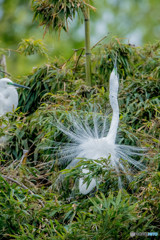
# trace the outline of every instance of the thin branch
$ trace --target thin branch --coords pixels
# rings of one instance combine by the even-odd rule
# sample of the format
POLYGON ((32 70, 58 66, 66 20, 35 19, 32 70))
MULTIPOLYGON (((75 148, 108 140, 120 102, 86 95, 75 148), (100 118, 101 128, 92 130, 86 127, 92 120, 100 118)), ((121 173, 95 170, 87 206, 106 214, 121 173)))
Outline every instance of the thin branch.
MULTIPOLYGON (((78 50, 82 49, 82 50, 79 56, 78 57, 77 61, 76 62, 74 70, 76 70, 77 67, 80 59, 82 55, 84 50, 85 50, 85 48, 81 48, 79 49, 74 50, 76 51, 80 51, 78 50)), ((108 35, 105 36, 96 43, 91 47, 91 50, 94 48, 101 42, 108 37, 106 36, 108 35)))
POLYGON ((2 177, 6 179, 15 183, 25 189, 29 191, 29 193, 33 195, 34 193, 29 189, 22 183, 20 183, 16 180, 5 175, 1 175, 2 177))
MULTIPOLYGON (((80 59, 82 56, 85 49, 86 48, 82 47, 80 48, 72 50, 74 51, 71 55, 65 62, 66 63, 64 63, 60 66, 58 67, 62 68, 69 62, 74 55, 74 53, 80 51, 81 49, 80 55, 79 55, 74 68, 75 71, 77 67, 80 59)), ((97 42, 91 47, 91 50, 95 48, 98 44, 108 37, 108 35, 105 36, 97 42)))
POLYGON ((101 39, 95 44, 91 47, 91 50, 97 46, 98 44, 108 37, 108 35, 105 36, 101 39))
POLYGON ((81 50, 81 49, 85 50, 85 48, 83 47, 81 48, 72 50, 74 51, 71 55, 66 61, 64 61, 66 62, 61 65, 58 67, 62 68, 69 62, 74 55, 76 51, 77 52, 81 50))
POLYGON ((78 65, 78 63, 85 49, 83 48, 79 56, 78 57, 77 61, 76 62, 74 70, 76 70, 76 69, 78 65))
MULTIPOLYGON (((0 175, 7 180, 15 183, 24 189, 28 190, 28 192, 32 195, 34 195, 34 192, 33 192, 27 187, 22 183, 21 183, 14 179, 4 175, 0 175)), ((39 199, 37 199, 38 201, 42 206, 43 208, 45 206, 43 202, 39 199)))
POLYGON ((1 72, 9 76, 10 76, 12 75, 4 71, 0 70, 0 72, 1 72))
POLYGON ((74 51, 71 56, 67 59, 67 61, 60 66, 59 67, 63 69, 63 68, 71 59, 73 57, 75 53, 75 51, 74 51))

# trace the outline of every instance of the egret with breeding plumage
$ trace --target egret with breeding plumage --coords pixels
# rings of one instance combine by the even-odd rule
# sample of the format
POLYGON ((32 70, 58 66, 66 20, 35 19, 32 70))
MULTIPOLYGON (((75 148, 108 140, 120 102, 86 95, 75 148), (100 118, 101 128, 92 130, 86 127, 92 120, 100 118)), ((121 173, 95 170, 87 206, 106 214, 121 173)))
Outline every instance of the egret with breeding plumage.
MULTIPOLYGON (((99 159, 106 159, 110 158, 110 164, 112 168, 116 171, 119 176, 118 179, 119 187, 122 188, 122 184, 121 180, 120 173, 121 172, 125 173, 128 180, 131 181, 131 177, 127 172, 125 163, 121 160, 124 159, 128 166, 128 163, 137 168, 141 170, 145 167, 138 161, 134 157, 143 155, 143 154, 146 149, 132 146, 117 144, 117 133, 119 122, 119 112, 118 97, 119 79, 117 71, 116 60, 109 81, 109 99, 113 114, 109 130, 107 128, 108 123, 105 117, 102 128, 98 123, 99 119, 98 115, 94 114, 93 118, 93 122, 92 127, 88 122, 87 116, 85 119, 80 116, 71 116, 71 128, 67 128, 61 122, 57 123, 57 128, 68 137, 70 143, 67 143, 58 150, 59 158, 65 164, 69 162, 69 164, 65 169, 69 169, 76 166, 81 159, 90 159, 96 160, 99 159)), ((79 190, 83 195, 87 194, 93 190, 96 186, 97 181, 94 177, 88 186, 86 182, 84 182, 84 178, 79 178, 79 190)), ((82 172, 87 175, 89 174, 89 170, 82 167, 82 172)))

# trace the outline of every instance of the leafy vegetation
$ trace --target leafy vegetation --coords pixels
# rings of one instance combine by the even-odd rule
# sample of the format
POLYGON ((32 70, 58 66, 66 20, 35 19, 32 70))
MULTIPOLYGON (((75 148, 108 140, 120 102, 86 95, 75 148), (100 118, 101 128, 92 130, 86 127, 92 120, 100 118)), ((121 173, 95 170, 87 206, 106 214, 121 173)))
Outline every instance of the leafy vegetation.
MULTIPOLYGON (((120 1, 109 1, 111 0, 104 1, 94 0, 93 3, 96 8, 95 12, 91 11, 91 37, 93 44, 109 32, 119 37, 126 38, 126 42, 130 41, 132 43, 140 45, 150 42, 154 42, 155 39, 159 39, 160 32, 159 25, 159 0, 143 0, 139 1, 135 0, 131 1, 126 0, 120 1), (136 19, 135 16, 139 16, 136 19), (138 37, 138 44, 137 40, 138 37)), ((7 61, 7 69, 10 74, 15 77, 28 74, 31 70, 33 66, 39 66, 46 63, 46 58, 39 56, 31 56, 25 57, 22 55, 15 54, 15 52, 10 50, 12 49, 16 50, 19 42, 23 39, 29 39, 34 37, 35 40, 42 38, 44 32, 42 27, 37 28, 37 21, 32 21, 33 17, 33 13, 31 9, 31 1, 21 0, 1 0, 0 5, 1 13, 0 17, 1 27, 1 47, 6 49, 7 61)), ((73 22, 69 20, 69 33, 62 32, 62 36, 60 40, 55 34, 51 34, 48 32, 43 40, 48 49, 48 53, 51 58, 53 57, 62 55, 67 59, 71 54, 73 49, 77 49, 84 46, 84 36, 82 32, 82 22, 77 20, 77 16, 75 16, 75 20, 73 22)))
MULTIPOLYGON (((92 58, 93 66, 92 77, 93 87, 85 86, 85 61, 84 57, 75 53, 69 61, 64 62, 60 59, 39 68, 35 68, 31 74, 23 79, 23 84, 31 87, 30 90, 25 89, 19 92, 19 107, 14 114, 8 113, 8 126, 1 130, 0 134, 8 136, 8 142, 0 153, 1 164, 0 187, 0 209, 1 213, 0 224, 0 239, 7 239, 79 239, 130 239, 130 232, 158 232, 159 226, 159 202, 160 158, 159 149, 160 143, 159 139, 160 133, 160 61, 159 57, 160 49, 160 43, 138 47, 123 43, 118 39, 114 38, 108 44, 96 46, 92 51, 92 58), (86 167, 94 170, 92 175, 100 175, 102 179, 95 192, 87 196, 80 195, 75 187, 77 178, 81 173, 79 167, 69 170, 62 186, 57 184, 58 175, 63 172, 65 166, 59 165, 58 156, 54 155, 53 148, 59 141, 64 142, 68 140, 56 129, 57 118, 66 123, 71 111, 76 111, 80 114, 92 113, 95 105, 99 114, 104 115, 109 106, 108 101, 108 81, 116 55, 118 63, 118 70, 120 77, 119 101, 120 107, 120 126, 119 131, 123 144, 140 145, 148 148, 148 153, 140 160, 147 166, 144 172, 133 171, 133 182, 129 184, 124 180, 124 189, 119 191, 116 173, 108 169, 108 173, 92 161, 85 162, 86 167), (29 151, 26 161, 22 157, 24 148, 29 151)), ((7 122, 1 117, 1 124, 7 122)), ((90 181, 91 175, 86 181, 90 181)))
POLYGON ((27 39, 23 39, 19 44, 18 50, 20 53, 25 55, 26 56, 28 55, 39 54, 43 56, 47 56, 47 50, 44 45, 42 41, 40 40, 27 39))
POLYGON ((86 2, 90 2, 91 1, 75 0, 60 1, 54 0, 44 0, 46 1, 38 0, 33 0, 32 2, 32 6, 34 13, 34 20, 38 19, 40 24, 45 26, 45 32, 50 28, 55 30, 59 30, 60 31, 62 29, 66 31, 68 30, 68 19, 72 20, 75 16, 76 12, 80 12, 80 10, 81 10, 83 14, 86 10, 86 6, 91 8, 94 9, 94 8, 86 2))
POLYGON ((80 11, 81 10, 82 13, 84 18, 85 24, 85 40, 86 62, 86 85, 92 86, 91 85, 91 60, 90 39, 90 24, 89 9, 95 9, 94 7, 90 5, 90 1, 76 0, 70 0, 63 2, 65 1, 49 0, 41 1, 33 0, 32 2, 32 6, 34 13, 34 20, 38 18, 40 25, 45 25, 45 30, 44 35, 45 35, 48 28, 54 29, 60 33, 61 29, 68 31, 68 19, 73 19, 71 18, 75 17, 75 13, 80 11))

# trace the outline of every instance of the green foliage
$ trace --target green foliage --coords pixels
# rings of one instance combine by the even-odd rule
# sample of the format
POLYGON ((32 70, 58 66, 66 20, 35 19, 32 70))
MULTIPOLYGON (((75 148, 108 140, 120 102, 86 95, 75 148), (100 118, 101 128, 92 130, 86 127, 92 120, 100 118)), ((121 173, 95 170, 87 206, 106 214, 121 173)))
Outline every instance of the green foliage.
POLYGON ((17 50, 19 52, 22 54, 26 55, 25 56, 29 55, 38 54, 44 56, 48 57, 47 56, 47 50, 44 45, 42 41, 40 40, 27 39, 23 39, 19 44, 19 46, 17 50))
POLYGON ((25 85, 30 87, 30 91, 28 92, 24 91, 20 93, 19 98, 19 106, 21 106, 22 111, 31 113, 35 111, 40 105, 42 98, 43 97, 48 93, 55 93, 59 90, 63 89, 68 82, 69 80, 68 81, 70 74, 72 74, 69 69, 65 70, 58 67, 55 62, 55 64, 53 65, 47 65, 42 67, 38 69, 35 69, 33 74, 31 75, 24 81, 25 85), (27 95, 28 93, 27 98, 26 97, 26 93, 27 95))
POLYGON ((33 207, 39 207, 37 203, 36 203, 38 196, 39 195, 30 195, 27 190, 24 190, 15 184, 11 185, 7 183, 7 182, 4 178, 0 176, 0 207, 1 211, 0 226, 0 235, 1 239, 8 239, 10 234, 19 233, 21 232, 21 226, 25 225, 28 222, 33 221, 33 216, 31 215, 33 207))
MULTIPOLYGON (((135 0, 129 2, 128 0, 118 1, 104 1, 94 0, 94 5, 97 9, 95 13, 91 15, 91 33, 94 39, 98 40, 109 32, 119 37, 126 38, 126 42, 130 41, 131 42, 139 45, 150 42, 154 43, 154 39, 159 39, 160 32, 159 27, 159 0, 143 0, 139 1, 135 0), (103 26, 103 31, 99 31, 103 26), (135 43, 137 37, 139 41, 135 43), (139 16, 136 19, 135 16, 139 16)), ((2 9, 2 13, 0 18, 1 24, 1 47, 6 48, 7 62, 7 66, 8 72, 15 76, 27 74, 31 71, 32 67, 36 65, 40 65, 46 62, 46 59, 38 56, 30 57, 26 58, 7 49, 17 49, 17 45, 22 39, 31 38, 39 39, 42 38, 43 32, 42 27, 37 28, 37 22, 32 22, 33 14, 30 4, 31 1, 21 0, 7 0, 5 1, 0 1, 0 9, 2 9)), ((49 55, 50 57, 62 55, 68 59, 73 50, 84 46, 81 31, 81 21, 77 21, 76 17, 73 25, 71 25, 69 35, 64 33, 63 34, 61 39, 59 40, 52 34, 47 34, 44 40, 45 44, 49 50, 49 55)), ((93 0, 90 4, 92 5, 93 0)))
MULTIPOLYGON (((35 194, 31 195, 24 190, 13 184, 8 184, 1 176, 1 182, 0 207, 1 211, 0 230, 0 235, 2 239, 28 239, 83 239, 95 239, 99 240, 104 239, 130 239, 130 231, 146 231, 151 221, 151 214, 147 214, 147 211, 143 212, 143 205, 140 201, 139 203, 126 192, 126 191, 115 193, 110 192, 107 197, 102 193, 88 199, 74 199, 70 202, 63 200, 61 196, 53 194, 47 191, 42 191, 46 199, 43 208, 37 200, 40 199, 40 195, 35 194), (142 218, 139 217, 141 213, 142 218)), ((24 180, 27 176, 23 175, 24 180)))
MULTIPOLYGON (((0 123, 5 125, 0 134, 8 137, 8 142, 0 153, 1 165, 0 192, 0 239, 59 239, 130 239, 130 232, 158 232, 159 220, 159 175, 160 165, 159 161, 160 109, 159 55, 160 49, 159 42, 140 48, 123 43, 119 40, 114 39, 99 49, 95 49, 92 55, 93 69, 92 77, 94 85, 92 88, 85 85, 84 63, 85 59, 74 54, 72 59, 64 63, 60 60, 56 60, 52 63, 35 69, 29 76, 22 80, 24 85, 31 87, 30 91, 26 89, 19 91, 19 107, 14 114, 7 114, 8 122, 2 117, 0 123), (125 190, 118 192, 117 175, 111 170, 106 171, 99 166, 98 162, 86 161, 84 166, 83 160, 75 169, 59 171, 66 166, 60 166, 58 160, 53 151, 53 147, 59 142, 64 142, 68 140, 55 127, 58 119, 68 126, 68 119, 71 111, 77 111, 79 115, 92 114, 94 103, 100 115, 105 114, 108 107, 108 85, 109 75, 113 67, 115 56, 117 57, 120 80, 119 100, 120 108, 120 128, 122 144, 141 145, 149 149, 147 155, 140 160, 148 167, 142 172, 133 171, 133 182, 129 185, 122 175, 125 190), (102 179, 101 183, 97 185, 97 191, 87 196, 81 196, 78 191, 72 189, 76 183, 76 178, 84 176, 80 170, 82 166, 93 171, 84 178, 88 184, 93 176, 102 179), (59 173, 67 173, 63 186, 55 185, 59 173), (23 149, 29 149, 26 164, 21 160, 23 149)), ((103 163, 107 168, 109 159, 103 163)))
POLYGON ((85 38, 86 60, 86 81, 87 85, 91 86, 91 66, 90 45, 90 29, 89 12, 89 8, 94 8, 83 0, 69 0, 65 1, 49 0, 33 0, 32 2, 32 6, 34 13, 34 19, 38 19, 40 23, 40 25, 45 25, 45 29, 44 36, 49 28, 57 30, 58 30, 60 34, 61 29, 62 29, 66 31, 68 30, 68 19, 72 19, 75 15, 76 12, 79 12, 79 8, 81 10, 84 16, 85 20, 85 38))
POLYGON ((75 18, 75 13, 80 11, 85 12, 86 5, 87 6, 91 7, 89 8, 94 8, 85 2, 87 1, 79 0, 68 0, 64 1, 54 0, 33 0, 32 3, 32 8, 34 12, 34 20, 38 20, 40 24, 41 25, 45 25, 45 33, 47 32, 48 28, 61 31, 61 29, 65 30, 66 32, 68 29, 68 24, 69 18, 71 21, 74 16, 75 18))
MULTIPOLYGON (((160 157, 159 151, 160 121, 160 43, 138 47, 123 43, 118 39, 112 39, 112 41, 98 49, 94 49, 92 56, 93 74, 92 72, 93 88, 85 86, 84 66, 85 60, 77 50, 71 59, 64 63, 59 59, 47 65, 35 68, 32 73, 20 82, 32 88, 28 90, 19 91, 19 107, 14 114, 7 114, 8 121, 4 118, 0 118, 0 135, 9 138, 5 147, 0 146, 0 161, 1 165, 0 186, 0 239, 4 240, 15 239, 51 240, 56 239, 95 239, 99 240, 106 239, 130 239, 130 232, 158 232, 160 219, 159 203, 160 157), (82 162, 75 168, 68 171, 64 186, 55 187, 57 178, 63 166, 58 166, 58 160, 53 151, 52 147, 56 146, 56 141, 66 142, 67 140, 55 127, 57 118, 66 123, 71 110, 76 110, 80 114, 92 113, 94 103, 101 106, 98 111, 104 115, 108 106, 108 79, 117 55, 118 69, 120 77, 120 87, 119 94, 121 143, 126 144, 147 146, 149 150, 146 157, 142 160, 147 167, 146 171, 140 172, 133 172, 133 181, 130 185, 124 181, 125 191, 118 191, 116 174, 111 170, 106 171, 89 159, 84 167, 82 162), (97 185, 97 191, 87 196, 82 196, 77 192, 72 190, 77 177, 83 176, 80 170, 81 166, 94 171, 85 178, 88 184, 92 177, 102 178, 101 184, 97 185), (24 148, 29 150, 26 162, 21 159, 24 148), (49 149, 45 149, 46 145, 49 149)), ((123 37, 139 28, 143 41, 152 40, 159 35, 159 13, 159 0, 125 1, 94 1, 95 5, 101 5, 102 10, 97 12, 104 22, 103 12, 115 20, 107 23, 108 31, 119 33, 123 37)), ((28 64, 33 67, 31 57, 24 58, 16 57, 8 48, 17 49, 17 43, 31 35, 40 34, 31 20, 32 14, 28 7, 28 1, 22 0, 9 0, 0 2, 2 10, 1 19, 1 45, 8 49, 0 49, 0 53, 8 55, 9 70, 16 74, 16 69, 18 65, 21 73, 28 70, 28 64)), ((45 26, 45 34, 48 29, 63 29, 67 31, 69 21, 78 13, 83 12, 87 5, 88 1, 57 1, 46 0, 42 1, 33 1, 34 19, 39 21, 40 25, 45 26)), ((37 53, 44 56, 46 52, 41 42, 32 40, 28 41, 23 40, 18 50, 25 55, 37 53)), ((51 38, 48 44, 52 56, 62 51, 65 57, 70 48, 66 43, 66 38, 60 46, 51 38)), ((78 36, 76 21, 72 31, 73 35, 78 36)), ((74 43, 74 48, 80 47, 70 38, 70 42, 74 43)))
MULTIPOLYGON (((104 113, 108 105, 108 90, 108 83, 109 73, 113 66, 115 56, 117 55, 118 61, 118 72, 121 77, 120 84, 119 99, 121 115, 120 129, 123 133, 121 135, 122 139, 122 143, 135 145, 139 137, 145 146, 152 147, 153 141, 155 147, 158 147, 159 127, 159 92, 160 90, 157 55, 159 54, 159 42, 151 46, 146 46, 140 49, 129 45, 123 44, 116 39, 112 41, 99 50, 101 54, 94 55, 93 58, 97 60, 93 65, 93 71, 92 78, 95 85, 91 88, 84 85, 84 65, 85 59, 81 58, 78 62, 79 56, 74 55, 73 61, 62 64, 55 61, 54 64, 46 65, 39 68, 35 68, 32 74, 27 77, 22 83, 30 88, 30 90, 26 89, 20 91, 19 96, 19 102, 20 110, 28 114, 19 118, 19 111, 15 117, 15 122, 11 119, 9 135, 13 146, 17 146, 14 152, 14 158, 19 158, 22 153, 22 149, 28 147, 34 143, 39 149, 39 145, 46 144, 44 140, 49 140, 49 146, 53 145, 55 130, 54 125, 54 121, 56 121, 54 114, 62 114, 66 115, 68 110, 76 109, 89 112, 94 109, 88 107, 88 103, 92 105, 94 103, 100 105, 102 109, 100 111, 104 113), (17 124, 21 119, 25 119, 20 123, 21 127, 17 129, 17 124), (21 138, 24 142, 21 146, 21 138), (53 125, 47 124, 48 123, 53 123, 53 125)), ((7 148, 10 155, 13 152, 7 148)), ((43 159, 42 151, 39 157, 43 159)))
POLYGON ((96 196, 95 198, 89 198, 92 204, 87 212, 83 212, 83 214, 78 213, 78 222, 73 225, 74 236, 79 236, 78 240, 79 239, 115 239, 119 239, 123 236, 124 239, 129 239, 129 233, 132 229, 130 223, 135 224, 136 220, 138 220, 136 209, 136 204, 131 205, 127 195, 123 193, 126 196, 122 196, 121 190, 115 198, 111 192, 107 198, 101 192, 100 196, 96 196))

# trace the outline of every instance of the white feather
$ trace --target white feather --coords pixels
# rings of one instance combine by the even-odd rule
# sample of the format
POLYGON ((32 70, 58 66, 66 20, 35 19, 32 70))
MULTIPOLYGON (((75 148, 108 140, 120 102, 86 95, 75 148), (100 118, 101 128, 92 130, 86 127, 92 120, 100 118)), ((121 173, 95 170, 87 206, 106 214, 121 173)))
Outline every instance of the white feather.
MULTIPOLYGON (((119 83, 116 65, 111 74, 109 82, 109 94, 110 104, 113 111, 112 120, 108 131, 108 119, 105 117, 102 125, 98 114, 94 113, 92 121, 93 121, 93 125, 91 126, 88 121, 89 116, 84 119, 80 116, 80 117, 72 115, 70 119, 71 124, 72 128, 70 130, 66 128, 63 124, 57 122, 57 127, 69 138, 71 142, 62 147, 60 152, 61 160, 66 161, 71 163, 67 166, 67 170, 68 169, 76 165, 82 159, 99 159, 103 158, 108 159, 110 155, 110 164, 115 170, 118 174, 122 170, 127 176, 128 180, 132 180, 128 174, 124 164, 122 163, 121 159, 125 160, 133 166, 139 169, 143 169, 145 167, 140 163, 132 158, 143 154, 144 149, 125 145, 116 144, 117 131, 119 122, 118 90, 119 83)), ((88 187, 83 178, 79 178, 79 189, 80 193, 84 194, 88 194, 96 185, 97 180, 93 178, 88 187)), ((82 168, 82 172, 86 174, 90 171, 82 168)), ((120 176, 118 180, 120 189, 122 186, 120 176)))

